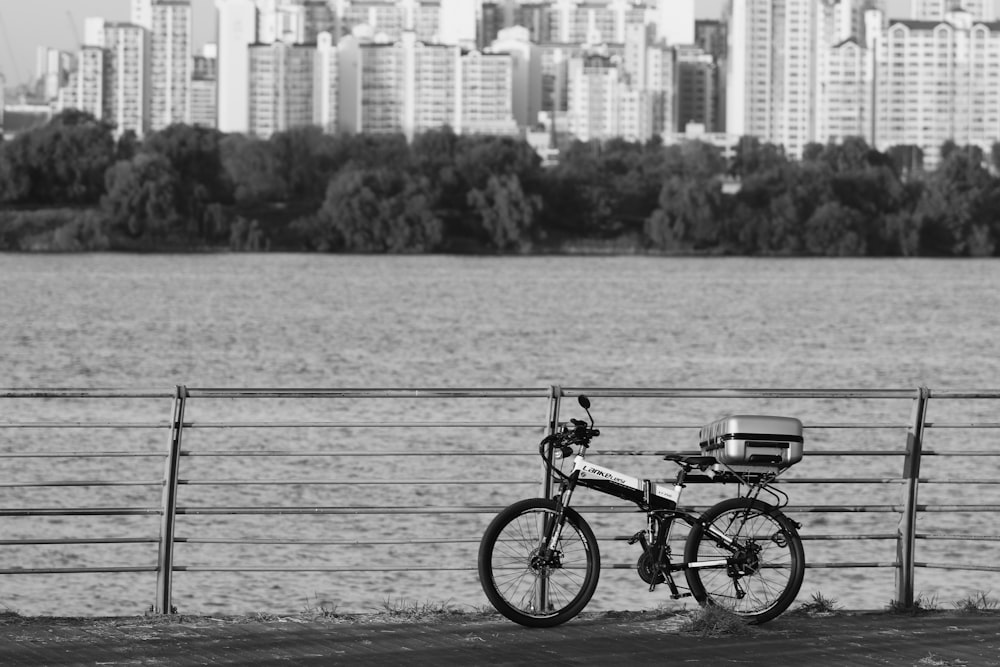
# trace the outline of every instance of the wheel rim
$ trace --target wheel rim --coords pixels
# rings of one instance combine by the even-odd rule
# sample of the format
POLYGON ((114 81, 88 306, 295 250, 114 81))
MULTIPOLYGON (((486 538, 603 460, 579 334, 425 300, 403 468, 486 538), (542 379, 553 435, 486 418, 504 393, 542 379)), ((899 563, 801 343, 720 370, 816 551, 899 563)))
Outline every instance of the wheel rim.
POLYGON ((565 523, 557 552, 553 557, 545 558, 540 557, 541 534, 546 519, 554 515, 553 511, 538 508, 515 516, 498 534, 491 558, 491 566, 494 590, 512 607, 527 616, 540 617, 553 616, 572 605, 583 594, 592 557, 585 538, 577 526, 569 519, 565 523))
MULTIPOLYGON (((794 575, 795 556, 792 544, 776 519, 758 511, 738 508, 724 512, 712 522, 713 527, 736 539, 740 546, 733 564, 728 567, 699 569, 698 574, 710 602, 740 615, 758 615, 775 606, 786 592, 794 575)), ((706 533, 699 544, 696 561, 719 560, 733 556, 732 550, 716 545, 706 533)))

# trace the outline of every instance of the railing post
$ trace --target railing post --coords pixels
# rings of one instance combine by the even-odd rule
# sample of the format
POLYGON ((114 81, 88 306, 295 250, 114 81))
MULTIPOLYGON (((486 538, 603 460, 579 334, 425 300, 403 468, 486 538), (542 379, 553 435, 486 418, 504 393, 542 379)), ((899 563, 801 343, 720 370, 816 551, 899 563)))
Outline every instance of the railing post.
POLYGON ((161 505, 161 524, 157 570, 157 586, 156 603, 153 610, 155 614, 169 614, 176 613, 171 601, 174 546, 174 535, 177 500, 179 466, 183 429, 184 412, 188 393, 186 386, 177 385, 175 391, 168 454, 165 465, 161 505))
POLYGON ((920 387, 917 396, 914 400, 910 424, 907 431, 907 440, 903 471, 904 485, 904 505, 897 536, 896 603, 905 608, 913 607, 914 600, 915 560, 917 519, 917 507, 919 480, 927 405, 931 391, 926 387, 920 387))
MULTIPOLYGON (((562 395, 562 390, 560 386, 552 385, 549 389, 549 402, 547 426, 547 436, 557 433, 559 418, 562 395)), ((543 464, 543 471, 542 494, 542 498, 551 498, 553 490, 553 479, 544 463, 543 464)))

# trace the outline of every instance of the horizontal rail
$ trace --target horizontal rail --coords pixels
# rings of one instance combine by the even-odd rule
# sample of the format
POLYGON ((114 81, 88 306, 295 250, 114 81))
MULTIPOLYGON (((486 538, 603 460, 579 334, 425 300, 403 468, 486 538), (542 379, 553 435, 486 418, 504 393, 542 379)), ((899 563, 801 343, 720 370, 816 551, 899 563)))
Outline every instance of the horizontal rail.
POLYGON ((83 574, 106 573, 110 574, 127 573, 137 573, 156 572, 157 568, 155 564, 150 566, 120 566, 86 567, 30 568, 0 568, 0 575, 31 574, 83 574))
MULTIPOLYGON (((41 400, 55 404, 59 401, 108 400, 155 400, 170 399, 175 407, 191 401, 277 399, 283 403, 295 399, 328 399, 332 401, 350 401, 352 406, 359 401, 480 399, 484 400, 523 399, 544 399, 549 406, 551 419, 547 422, 512 412, 510 423, 485 423, 480 420, 470 420, 462 413, 454 413, 460 418, 455 420, 405 418, 395 422, 385 419, 377 408, 367 412, 352 411, 338 418, 337 409, 324 404, 322 418, 263 418, 250 419, 235 415, 232 419, 225 419, 223 414, 211 414, 211 403, 203 414, 199 405, 198 418, 185 417, 183 409, 176 411, 172 420, 145 419, 137 412, 124 414, 121 422, 103 419, 98 412, 93 420, 75 419, 76 413, 68 412, 65 420, 21 419, 8 412, 12 421, 0 422, 0 430, 98 430, 122 432, 122 437, 128 437, 129 431, 150 430, 169 432, 174 448, 170 451, 91 450, 76 444, 71 451, 6 451, 0 454, 0 459, 50 460, 57 459, 147 459, 155 465, 167 465, 163 478, 153 478, 147 474, 120 480, 96 474, 90 479, 86 473, 76 478, 62 477, 59 471, 50 479, 3 479, 0 489, 87 487, 161 487, 174 493, 173 500, 168 504, 166 492, 162 507, 132 507, 128 501, 110 500, 110 492, 100 492, 108 507, 99 507, 102 500, 88 501, 90 507, 48 507, 0 508, 0 517, 63 516, 159 516, 163 520, 160 537, 90 537, 71 538, 46 535, 0 540, 0 546, 11 548, 33 545, 73 545, 160 544, 160 557, 154 567, 13 568, 0 570, 0 574, 99 572, 158 572, 157 610, 169 609, 170 572, 367 572, 398 571, 398 564, 366 563, 356 567, 347 567, 298 563, 294 566, 246 563, 226 565, 190 563, 178 564, 172 554, 172 544, 207 545, 267 545, 300 546, 316 545, 350 548, 361 546, 399 546, 399 539, 382 535, 379 529, 358 539, 257 536, 224 537, 209 535, 175 536, 172 523, 179 517, 203 515, 242 515, 251 516, 314 515, 403 516, 426 515, 492 515, 501 509, 502 505, 447 502, 456 497, 454 490, 461 487, 517 487, 539 485, 540 480, 520 478, 516 474, 484 479, 466 469, 463 478, 448 478, 445 470, 441 478, 427 474, 413 474, 418 468, 411 464, 413 458, 442 458, 467 457, 483 462, 484 457, 534 458, 534 442, 522 449, 481 451, 413 448, 400 451, 370 451, 349 440, 355 431, 377 432, 382 429, 390 430, 394 438, 398 432, 434 429, 467 430, 491 434, 503 429, 548 432, 559 423, 558 401, 585 394, 591 398, 652 399, 703 399, 728 401, 732 399, 874 401, 905 401, 905 405, 926 404, 927 400, 945 399, 959 401, 1000 399, 1000 390, 971 390, 944 392, 910 388, 904 389, 684 388, 570 388, 564 387, 530 388, 253 388, 177 387, 175 392, 152 389, 123 390, 102 388, 0 389, 0 398, 41 400), (268 487, 286 487, 348 488, 386 487, 386 504, 378 504, 378 494, 353 491, 360 500, 347 500, 345 504, 311 505, 300 499, 290 497, 291 504, 237 500, 185 504, 176 500, 176 488, 200 489, 215 487, 268 487), (387 474, 371 473, 354 474, 345 470, 336 478, 277 477, 267 467, 267 459, 377 459, 407 457, 406 463, 399 467, 413 469, 404 477, 392 478, 387 474), (223 431, 251 431, 263 433, 300 430, 351 429, 345 436, 338 435, 336 445, 322 448, 306 446, 299 450, 284 448, 250 449, 243 443, 237 443, 229 450, 212 440, 217 432, 222 443, 232 437, 223 431), (238 468, 239 474, 205 472, 202 468, 215 468, 216 461, 193 461, 212 457, 244 461, 246 468, 238 468), (444 494, 438 495, 421 488, 414 492, 419 502, 407 502, 404 487, 441 487, 444 494), (180 438, 183 432, 199 431, 196 448, 180 438), (182 460, 192 468, 171 474, 169 468, 182 460), (253 480, 254 467, 268 476, 253 480), (335 449, 341 442, 354 449, 335 449), (361 418, 372 413, 374 418, 361 418), (168 542, 171 548, 162 548, 168 542)), ((925 419, 925 409, 907 419, 894 417, 880 406, 870 421, 841 419, 842 412, 823 411, 827 415, 802 415, 806 430, 823 431, 818 441, 832 446, 827 449, 806 449, 806 459, 839 457, 869 461, 902 459, 904 470, 900 476, 881 474, 881 468, 872 468, 872 474, 854 477, 832 475, 800 477, 789 475, 778 480, 778 484, 800 487, 811 485, 878 485, 905 489, 900 502, 883 502, 885 493, 879 491, 878 502, 856 502, 820 504, 802 503, 784 508, 789 514, 842 514, 865 513, 908 516, 913 520, 912 526, 901 523, 899 530, 847 534, 841 526, 837 534, 802 535, 804 541, 814 542, 896 541, 898 546, 907 540, 1000 542, 1000 536, 949 534, 916 531, 916 517, 925 513, 996 513, 1000 506, 986 495, 968 498, 980 502, 939 504, 918 501, 916 491, 919 485, 976 484, 994 487, 1000 483, 1000 475, 995 478, 977 460, 969 470, 980 473, 979 477, 948 475, 920 474, 919 461, 935 457, 945 466, 945 459, 998 457, 1000 449, 948 449, 947 443, 962 444, 950 433, 959 429, 1000 430, 1000 422, 988 416, 947 417, 935 422, 925 419), (935 442, 936 448, 924 447, 923 433, 938 428, 946 445, 935 442), (865 440, 854 435, 859 431, 873 433, 872 446, 867 448, 865 440), (885 445, 895 430, 899 432, 898 440, 885 445), (851 434, 843 436, 844 443, 837 442, 841 430, 851 434), (837 447, 840 444, 853 444, 852 448, 837 447)), ((912 585, 912 567, 995 571, 1000 568, 973 563, 950 563, 943 565, 916 560, 909 554, 898 554, 894 562, 885 559, 869 561, 825 559, 807 563, 809 568, 890 568, 897 572, 902 582, 897 589, 905 602, 905 585, 912 585)), ((697 429, 703 424, 682 420, 608 420, 600 425, 606 431, 622 430, 631 434, 646 430, 657 432, 691 430, 697 429)), ((626 457, 700 453, 697 449, 680 451, 676 449, 638 448, 617 450, 589 450, 592 456, 626 457)), ((476 545, 479 536, 425 535, 421 538, 404 540, 410 545, 476 545)), ((633 505, 589 504, 576 506, 582 513, 633 514, 637 511, 633 505)), ((406 569, 429 571, 475 571, 475 565, 449 563, 440 567, 423 565, 406 569)), ((820 496, 824 499, 857 501, 867 499, 852 492, 820 496)), ((613 569, 635 569, 634 563, 608 565, 613 569)), ((693 512, 705 511, 707 505, 683 508, 693 512)), ((665 482, 671 479, 660 470, 661 478, 652 481, 665 482)), ((376 468, 361 461, 357 467, 376 468)), ((339 471, 337 462, 327 467, 339 471)), ((269 417, 255 407, 255 414, 269 417)), ((983 494, 992 493, 990 488, 981 490, 983 494)), ((320 437, 304 433, 303 438, 320 437)), ((203 493, 191 498, 201 500, 203 493)), ((203 524, 191 520, 191 526, 203 524)), ((217 525, 209 520, 203 525, 217 525)), ((37 440, 37 432, 29 436, 37 440)), ((505 471, 509 461, 503 461, 505 471)))
POLYGON ((160 515, 163 511, 159 508, 115 508, 111 507, 105 508, 53 508, 21 508, 17 509, 5 508, 0 509, 0 517, 29 516, 115 516, 138 515, 160 515))
POLYGON ((940 563, 918 562, 917 565, 921 567, 931 569, 954 570, 968 570, 977 571, 1000 572, 1000 566, 977 565, 946 563, 940 563))
POLYGON ((162 485, 162 480, 113 481, 85 480, 48 480, 50 481, 27 482, 0 482, 0 488, 56 487, 96 487, 100 486, 115 487, 148 486, 157 486, 162 485))
POLYGON ((0 540, 0 546, 29 545, 71 545, 94 544, 143 544, 156 543, 160 540, 152 537, 148 538, 123 537, 121 538, 72 538, 50 539, 28 538, 30 539, 12 539, 0 540))

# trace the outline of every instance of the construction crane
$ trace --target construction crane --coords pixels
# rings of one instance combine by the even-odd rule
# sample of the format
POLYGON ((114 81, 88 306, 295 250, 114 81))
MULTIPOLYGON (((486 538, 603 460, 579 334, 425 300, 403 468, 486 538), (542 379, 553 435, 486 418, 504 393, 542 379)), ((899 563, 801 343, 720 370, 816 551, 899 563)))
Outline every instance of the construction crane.
POLYGON ((70 23, 72 33, 75 40, 77 49, 82 48, 82 44, 77 26, 71 11, 67 9, 66 13, 66 17, 70 23))
POLYGON ((0 35, 7 48, 8 55, 15 70, 13 73, 17 78, 19 83, 22 83, 26 80, 22 77, 22 73, 10 40, 7 33, 6 25, 3 19, 2 13, 0 13, 0 35))

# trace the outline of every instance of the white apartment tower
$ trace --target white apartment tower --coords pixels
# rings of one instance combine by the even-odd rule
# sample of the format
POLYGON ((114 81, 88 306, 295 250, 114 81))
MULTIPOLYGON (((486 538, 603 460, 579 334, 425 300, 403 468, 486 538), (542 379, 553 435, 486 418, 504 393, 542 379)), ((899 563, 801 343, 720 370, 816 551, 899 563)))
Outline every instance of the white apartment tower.
POLYGON ((455 127, 457 133, 467 134, 517 135, 519 125, 515 120, 513 87, 517 58, 511 54, 470 51, 460 57, 458 97, 455 127))
POLYGON ((339 53, 331 33, 324 31, 318 35, 315 57, 313 91, 314 95, 313 104, 313 124, 332 134, 336 132, 338 121, 338 102, 340 85, 339 80, 339 53))
POLYGON ((727 132, 738 136, 749 135, 766 142, 782 145, 789 156, 800 157, 806 144, 816 140, 817 132, 816 112, 817 20, 820 4, 815 0, 732 0, 728 21, 729 57, 727 76, 727 132))
POLYGON ((152 0, 152 17, 150 71, 151 100, 150 105, 150 130, 157 131, 175 123, 190 123, 190 95, 193 67, 192 30, 192 10, 190 0, 152 0))
POLYGON ((104 71, 105 51, 101 45, 85 44, 78 53, 77 66, 76 71, 71 73, 68 85, 60 90, 58 104, 60 109, 77 109, 89 113, 99 120, 104 119, 104 88, 105 82, 104 71))
POLYGON ((249 47, 250 73, 250 102, 248 111, 249 133, 260 138, 267 139, 275 133, 313 124, 314 116, 313 89, 316 45, 288 44, 279 41, 271 44, 255 44, 249 47))
POLYGON ((152 10, 153 0, 130 0, 130 23, 143 27, 148 30, 152 30, 152 10))
MULTIPOLYGON (((875 147, 883 151, 895 145, 918 145, 924 150, 926 167, 933 169, 939 161, 939 148, 948 139, 961 146, 977 145, 987 154, 1000 135, 1000 82, 995 75, 1000 69, 1000 34, 995 25, 977 22, 965 11, 948 12, 941 22, 890 19, 888 27, 880 36, 870 40, 877 69, 876 95, 873 104, 877 110, 873 129, 875 147)), ((869 12, 868 21, 874 24, 882 22, 878 12, 869 12)))
POLYGON ((596 54, 582 54, 570 58, 568 65, 568 109, 567 118, 569 131, 581 141, 601 140, 621 136, 619 117, 620 96, 625 88, 622 81, 623 71, 611 58, 596 54))
POLYGON ((508 54, 511 59, 512 112, 517 124, 522 127, 529 128, 537 124, 542 107, 542 83, 541 50, 539 46, 531 42, 529 31, 520 25, 500 30, 497 38, 486 52, 508 54))
POLYGON ((279 41, 291 44, 317 42, 320 32, 335 32, 335 15, 327 0, 256 0, 257 12, 257 43, 269 44, 279 41))
POLYGON ((141 138, 148 130, 150 95, 147 73, 149 56, 148 33, 142 26, 126 23, 107 23, 104 30, 103 93, 103 120, 114 125, 116 137, 127 131, 133 131, 141 138))
POLYGON ((817 129, 815 141, 822 143, 841 141, 848 137, 863 137, 869 140, 872 108, 869 93, 872 83, 872 75, 866 45, 863 3, 856 0, 840 0, 820 4, 817 18, 815 96, 816 101, 817 129))
POLYGON ((960 8, 971 14, 974 20, 984 22, 991 22, 996 20, 996 11, 995 0, 910 0, 910 17, 919 20, 944 20, 949 12, 960 8))
POLYGON ((250 77, 248 47, 257 42, 257 11, 254 0, 215 0, 217 9, 218 81, 218 130, 227 133, 246 133, 249 128, 249 95, 250 77))
POLYGON ((403 50, 403 130, 409 140, 416 134, 446 125, 455 126, 455 112, 459 105, 459 67, 460 49, 455 46, 417 42, 413 32, 405 32, 400 46, 403 50))

